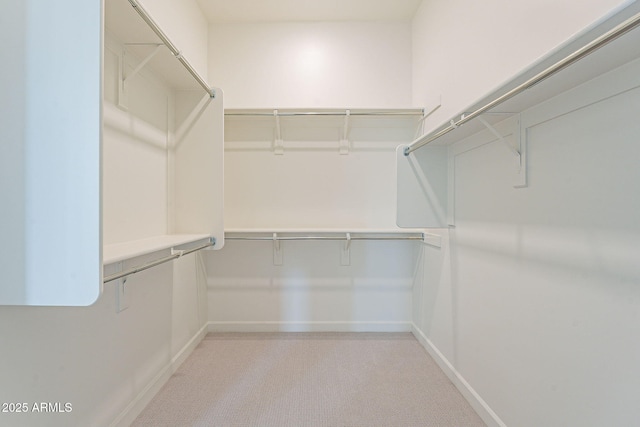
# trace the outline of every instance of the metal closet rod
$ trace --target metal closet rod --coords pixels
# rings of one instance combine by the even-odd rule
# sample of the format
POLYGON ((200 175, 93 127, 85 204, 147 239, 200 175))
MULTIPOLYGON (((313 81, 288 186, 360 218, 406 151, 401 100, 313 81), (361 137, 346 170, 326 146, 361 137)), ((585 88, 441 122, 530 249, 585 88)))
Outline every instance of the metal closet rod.
POLYGON ((239 237, 232 236, 230 237, 226 236, 224 240, 240 240, 263 241, 289 241, 312 240, 330 240, 334 241, 355 240, 423 240, 423 235, 401 236, 385 236, 375 237, 353 236, 349 238, 346 236, 286 236, 282 237, 278 236, 274 237, 260 236, 237 236, 239 237))
POLYGON ((640 25, 640 12, 589 43, 513 89, 471 113, 464 115, 458 120, 452 119, 449 126, 434 134, 428 134, 415 140, 403 150, 406 157, 412 152, 428 144, 482 114, 548 78, 611 42, 640 25))
POLYGON ((266 116, 270 117, 277 116, 281 117, 292 116, 374 116, 401 116, 416 115, 420 116, 424 115, 423 109, 420 110, 390 111, 349 111, 347 114, 347 110, 343 111, 331 111, 289 112, 264 112, 225 112, 225 116, 266 116))
POLYGON ((211 238, 209 243, 187 250, 177 252, 169 256, 144 264, 107 276, 103 279, 103 283, 107 283, 151 268, 167 262, 192 253, 215 245, 215 238, 211 238))
POLYGON ((161 40, 163 43, 181 63, 192 76, 212 98, 215 98, 215 90, 208 85, 206 81, 202 78, 189 62, 183 57, 181 51, 176 47, 143 7, 135 0, 128 0, 134 9, 161 40))

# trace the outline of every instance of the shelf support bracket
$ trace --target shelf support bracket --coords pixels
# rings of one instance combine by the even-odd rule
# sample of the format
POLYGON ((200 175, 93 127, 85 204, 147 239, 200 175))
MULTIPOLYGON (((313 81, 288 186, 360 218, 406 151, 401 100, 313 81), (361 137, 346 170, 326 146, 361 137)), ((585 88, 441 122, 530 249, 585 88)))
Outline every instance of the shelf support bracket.
POLYGON ((127 52, 126 48, 128 45, 126 44, 119 58, 119 67, 118 71, 119 75, 118 100, 118 106, 127 112, 128 108, 127 81, 141 71, 147 64, 160 50, 163 45, 154 43, 153 44, 143 43, 141 45, 146 45, 155 46, 155 49, 135 67, 133 71, 127 75, 126 70, 126 58, 127 52))
POLYGON ((346 110, 344 122, 343 133, 342 138, 340 141, 340 145, 339 149, 340 155, 345 155, 349 154, 349 139, 348 139, 350 120, 350 110, 346 110))
POLYGON ((279 239, 277 233, 273 233, 272 240, 273 238, 273 265, 278 266, 284 265, 283 264, 283 254, 281 244, 279 239))
POLYGON ((125 77, 124 78, 124 82, 123 82, 126 89, 126 81, 133 77, 144 68, 151 59, 159 52, 163 45, 161 44, 152 44, 156 47, 155 48, 150 54, 145 57, 131 73, 125 77))
POLYGON ((342 247, 341 254, 341 265, 344 266, 349 266, 351 265, 350 258, 350 249, 352 240, 351 239, 351 233, 346 233, 346 241, 342 247))
POLYGON ((125 78, 126 56, 126 49, 123 49, 118 57, 118 107, 125 111, 128 111, 128 98, 127 94, 125 90, 125 78))
MULTIPOLYGON (((513 115, 517 115, 517 119, 513 133, 513 137, 515 141, 515 146, 505 139, 497 130, 481 117, 477 119, 494 135, 509 149, 514 156, 515 160, 515 170, 516 178, 513 185, 516 188, 522 188, 527 186, 526 153, 526 138, 523 138, 521 128, 521 121, 520 114, 513 113, 513 115)), ((500 114, 508 114, 506 113, 497 113, 500 114)))
POLYGON ((182 257, 184 254, 185 250, 178 250, 180 249, 171 248, 171 255, 178 255, 177 259, 178 258, 182 257))
MULTIPOLYGON (((120 278, 115 281, 116 291, 116 312, 119 313, 125 310, 129 307, 130 303, 130 294, 128 291, 126 284, 128 277, 125 276, 120 278)), ((119 272, 123 270, 123 263, 119 262, 117 265, 117 271, 119 272)))
POLYGON ((280 120, 280 117, 278 113, 278 110, 274 110, 273 113, 275 120, 275 129, 274 152, 275 155, 284 155, 284 146, 282 136, 280 120))
POLYGON ((521 155, 520 151, 515 147, 508 142, 498 131, 485 120, 481 117, 478 117, 478 120, 493 134, 512 152, 514 156, 515 156, 519 159, 521 155))

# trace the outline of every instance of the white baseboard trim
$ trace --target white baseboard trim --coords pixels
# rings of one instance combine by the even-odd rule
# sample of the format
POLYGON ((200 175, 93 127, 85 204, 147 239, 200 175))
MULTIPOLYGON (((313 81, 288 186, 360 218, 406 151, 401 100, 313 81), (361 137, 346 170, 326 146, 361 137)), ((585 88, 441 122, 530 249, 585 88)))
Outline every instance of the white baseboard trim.
POLYGON ((208 328, 208 332, 411 332, 412 328, 412 322, 379 322, 373 321, 369 322, 365 321, 361 322, 357 321, 307 321, 303 322, 287 321, 262 321, 258 322, 244 321, 209 321, 208 328))
POLYGON ((413 322, 410 330, 415 337, 436 362, 439 366, 477 413, 489 427, 508 427, 480 396, 453 366, 449 361, 433 344, 413 322))
POLYGON ((135 398, 112 423, 110 427, 128 427, 144 409, 169 379, 203 339, 207 335, 208 326, 206 323, 192 338, 171 360, 149 383, 135 398))

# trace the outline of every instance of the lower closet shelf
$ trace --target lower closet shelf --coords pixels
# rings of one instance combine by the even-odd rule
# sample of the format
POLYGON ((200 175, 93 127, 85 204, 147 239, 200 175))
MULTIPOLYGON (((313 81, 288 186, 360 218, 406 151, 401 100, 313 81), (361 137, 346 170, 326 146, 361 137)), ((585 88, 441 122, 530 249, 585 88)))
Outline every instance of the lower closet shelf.
POLYGON ((259 229, 231 229, 225 230, 225 239, 232 240, 271 240, 275 241, 288 240, 416 240, 423 241, 425 230, 421 229, 360 229, 356 228, 352 229, 335 228, 329 229, 259 229))
POLYGON ((125 278, 129 276, 183 256, 197 251, 211 247, 215 244, 215 238, 208 235, 166 235, 118 244, 104 246, 103 262, 103 266, 164 250, 171 249, 171 254, 167 256, 133 267, 123 271, 116 271, 104 277, 103 283, 107 283, 118 279, 125 278))
POLYGON ((143 239, 107 245, 103 246, 103 265, 107 265, 145 255, 150 254, 154 252, 197 243, 205 243, 212 237, 207 234, 178 234, 174 235, 164 235, 143 239))

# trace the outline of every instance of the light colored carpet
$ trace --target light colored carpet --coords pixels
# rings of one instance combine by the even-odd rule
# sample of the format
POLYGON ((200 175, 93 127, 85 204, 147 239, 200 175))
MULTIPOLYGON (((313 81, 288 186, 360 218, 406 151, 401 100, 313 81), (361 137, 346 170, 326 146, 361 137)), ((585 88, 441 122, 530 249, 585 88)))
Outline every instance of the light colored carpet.
POLYGON ((136 420, 133 426, 153 426, 306 427, 324 426, 383 427, 429 427, 469 427, 485 425, 453 385, 412 335, 407 333, 252 333, 248 334, 208 334, 202 342, 136 420))

